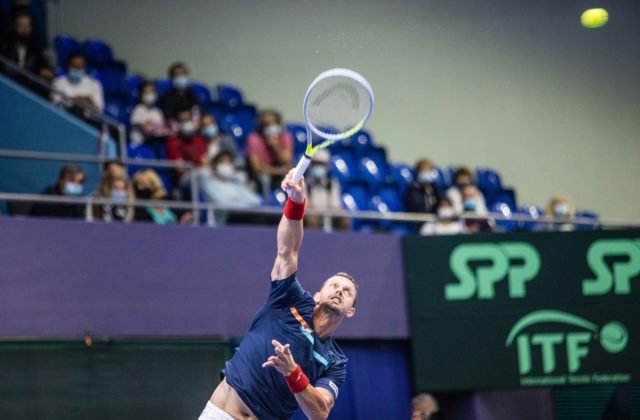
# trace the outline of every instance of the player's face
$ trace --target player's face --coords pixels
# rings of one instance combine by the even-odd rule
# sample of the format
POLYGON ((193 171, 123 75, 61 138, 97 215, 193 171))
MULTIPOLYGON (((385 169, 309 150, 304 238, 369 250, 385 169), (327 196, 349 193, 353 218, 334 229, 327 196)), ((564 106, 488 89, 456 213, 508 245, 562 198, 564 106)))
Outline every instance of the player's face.
POLYGON ((316 293, 314 297, 317 303, 326 305, 347 317, 352 317, 355 313, 355 309, 353 306, 356 296, 356 292, 355 287, 352 281, 342 276, 334 276, 326 280, 320 291, 316 293))

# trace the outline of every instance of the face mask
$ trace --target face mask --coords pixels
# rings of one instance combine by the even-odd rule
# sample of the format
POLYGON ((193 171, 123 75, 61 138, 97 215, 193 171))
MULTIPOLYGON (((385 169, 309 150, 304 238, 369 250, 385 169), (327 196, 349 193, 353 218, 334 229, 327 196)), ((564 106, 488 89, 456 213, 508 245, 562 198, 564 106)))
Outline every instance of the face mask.
POLYGON ((155 93, 151 92, 152 93, 146 93, 142 95, 142 102, 147 105, 151 105, 155 103, 157 98, 157 96, 155 93))
POLYGON ((180 128, 181 133, 186 136, 191 136, 195 132, 195 128, 193 122, 191 121, 186 121, 181 123, 180 128))
POLYGON ((79 83, 85 75, 85 73, 83 70, 79 70, 71 69, 73 70, 69 70, 68 75, 69 80, 73 83, 79 83))
POLYGON ((565 217, 569 215, 569 209, 568 205, 564 204, 556 204, 554 207, 554 214, 557 216, 561 217, 565 217))
POLYGON ((234 167, 232 164, 228 163, 222 163, 217 165, 216 169, 216 173, 222 178, 227 179, 232 177, 235 171, 234 167))
POLYGON ((184 75, 180 76, 178 76, 174 77, 172 81, 174 88, 181 89, 186 89, 190 84, 190 80, 188 76, 184 75))
POLYGON ((310 172, 312 176, 313 177, 320 180, 325 179, 327 176, 327 168, 323 165, 313 165, 310 172))
POLYGON ((113 190, 111 193, 111 199, 115 201, 122 202, 126 201, 127 199, 127 192, 123 190, 113 190))
POLYGON ((437 171, 434 169, 435 170, 427 171, 420 171, 417 178, 418 182, 422 184, 428 184, 432 183, 437 179, 438 175, 437 171))
POLYGON ((140 189, 136 188, 136 197, 139 199, 147 200, 151 198, 152 194, 152 192, 150 188, 144 188, 140 189))
POLYGON ((281 133, 282 129, 280 125, 276 124, 270 124, 264 128, 264 136, 269 138, 277 136, 281 133))
POLYGON ((78 196, 82 194, 83 190, 83 186, 80 184, 68 182, 66 184, 65 182, 63 193, 66 195, 74 196, 78 196))
POLYGON ((454 209, 451 207, 443 207, 438 210, 438 217, 444 219, 450 219, 454 217, 455 216, 454 209))
POLYGON ((207 138, 211 138, 216 137, 219 131, 217 125, 211 124, 206 126, 202 129, 203 136, 204 134, 207 138))
POLYGON ((473 212, 475 211, 477 207, 477 203, 475 199, 469 198, 471 199, 465 199, 464 202, 463 207, 465 212, 473 212))

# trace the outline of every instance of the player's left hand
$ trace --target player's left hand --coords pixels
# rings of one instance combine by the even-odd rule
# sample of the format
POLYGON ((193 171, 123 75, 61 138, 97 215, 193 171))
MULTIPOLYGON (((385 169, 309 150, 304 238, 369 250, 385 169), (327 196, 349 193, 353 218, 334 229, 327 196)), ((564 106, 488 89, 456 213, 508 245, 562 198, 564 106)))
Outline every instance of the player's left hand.
POLYGON ((266 362, 262 364, 262 368, 272 366, 280 373, 285 376, 288 376, 296 369, 297 365, 292 356, 290 349, 289 344, 283 345, 273 338, 272 343, 275 349, 275 356, 270 356, 266 362))

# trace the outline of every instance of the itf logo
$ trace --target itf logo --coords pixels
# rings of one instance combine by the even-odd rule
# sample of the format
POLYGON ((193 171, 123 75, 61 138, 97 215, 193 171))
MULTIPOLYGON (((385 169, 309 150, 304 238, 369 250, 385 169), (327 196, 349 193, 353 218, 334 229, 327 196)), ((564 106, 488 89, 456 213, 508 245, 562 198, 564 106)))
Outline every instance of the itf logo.
POLYGON ((631 293, 631 279, 640 275, 640 239, 633 240, 627 239, 602 239, 594 242, 590 247, 587 253, 587 262, 595 277, 584 279, 582 283, 582 292, 584 296, 595 295, 603 295, 612 291, 618 295, 631 293), (607 262, 608 258, 611 262, 611 267, 607 262))
POLYGON ((526 296, 526 283, 535 278, 540 270, 540 257, 538 251, 528 243, 520 242, 502 243, 463 244, 456 247, 452 252, 450 258, 450 268, 458 280, 458 284, 449 284, 445 286, 445 299, 450 300, 463 300, 472 298, 475 294, 480 299, 494 299, 496 284, 507 279, 510 298, 522 298, 526 296), (471 264, 476 263, 475 271, 471 264))
POLYGON ((554 310, 540 310, 528 314, 519 320, 512 328, 506 341, 506 347, 510 347, 515 341, 517 349, 520 375, 527 375, 532 371, 534 364, 532 349, 535 345, 540 349, 542 373, 547 374, 553 374, 557 367, 557 354, 565 353, 569 373, 576 373, 580 368, 582 359, 589 355, 589 344, 597 338, 604 349, 610 353, 618 353, 626 348, 628 341, 628 332, 624 325, 616 321, 608 322, 600 328, 595 324, 585 319, 570 313, 554 310), (572 327, 574 331, 566 332, 541 332, 530 334, 523 332, 529 327, 542 323, 546 324, 554 323, 572 327))

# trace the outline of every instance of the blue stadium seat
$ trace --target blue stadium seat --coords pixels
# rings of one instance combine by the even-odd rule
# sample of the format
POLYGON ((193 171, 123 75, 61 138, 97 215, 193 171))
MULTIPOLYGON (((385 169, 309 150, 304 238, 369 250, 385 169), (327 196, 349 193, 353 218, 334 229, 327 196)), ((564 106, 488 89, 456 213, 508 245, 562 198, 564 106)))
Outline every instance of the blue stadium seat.
MULTIPOLYGON (((515 209, 511 208, 508 203, 500 202, 496 202, 490 209, 492 213, 505 217, 510 219, 515 209)), ((496 219, 495 223, 502 231, 506 232, 510 232, 518 229, 519 225, 517 221, 511 220, 502 220, 496 219)))
POLYGON ((485 201, 487 205, 487 208, 491 208, 497 203, 505 203, 513 210, 517 209, 517 204, 516 195, 514 190, 510 188, 504 188, 497 191, 493 191, 488 197, 485 193, 485 201))
POLYGON ((167 79, 156 79, 155 84, 156 90, 159 97, 163 95, 168 92, 171 88, 171 81, 167 79))
POLYGON ((217 102, 213 102, 204 107, 205 113, 210 114, 215 118, 219 126, 223 131, 225 130, 224 123, 224 119, 225 113, 221 103, 217 102))
POLYGON ((128 105, 125 100, 119 99, 105 99, 105 105, 104 114, 109 116, 128 126, 130 121, 130 111, 128 105))
POLYGON ((96 68, 100 68, 106 65, 111 64, 114 60, 113 52, 110 46, 100 40, 87 40, 81 44, 81 50, 84 55, 85 56, 90 67, 96 68))
POLYGON ((365 186, 358 184, 350 184, 345 187, 342 192, 341 197, 342 202, 344 210, 355 211, 365 211, 369 210, 368 200, 368 196, 367 191, 365 186))
POLYGON ((291 136, 294 142, 294 148, 296 153, 304 153, 306 149, 307 141, 307 132, 305 124, 290 123, 285 126, 287 130, 291 136))
POLYGON ((490 169, 486 169, 478 168, 475 174, 477 187, 481 190, 484 195, 487 202, 493 203, 497 202, 496 193, 503 189, 501 178, 497 171, 490 169))
POLYGON ((601 227, 599 220, 599 215, 593 211, 585 210, 576 210, 575 217, 583 219, 588 219, 589 224, 575 224, 576 230, 599 230, 601 227))
POLYGON ((444 193, 449 188, 450 184, 445 173, 441 167, 436 166, 436 170, 438 174, 438 176, 434 183, 441 192, 444 193))
POLYGON ((377 161, 373 160, 368 157, 363 157, 358 160, 357 166, 358 170, 359 178, 367 183, 370 191, 375 191, 381 184, 385 182, 385 173, 383 168, 379 165, 377 161))
POLYGON ((213 102, 210 90, 205 84, 197 82, 193 82, 191 87, 197 98, 200 104, 205 107, 209 106, 213 102))
POLYGON ((414 179, 413 169, 408 164, 400 163, 390 165, 390 171, 393 178, 393 182, 397 185, 401 194, 403 194, 414 179))
POLYGON ((351 137, 351 141, 350 144, 356 154, 357 155, 362 156, 367 155, 369 150, 374 147, 371 135, 367 131, 363 130, 351 137))
MULTIPOLYGON (((530 206, 523 206, 519 208, 515 214, 527 216, 533 219, 537 219, 544 216, 544 211, 540 208, 531 204, 530 206)), ((519 227, 524 230, 531 231, 538 230, 541 226, 541 224, 533 220, 531 221, 523 221, 519 222, 519 227)))
POLYGON ((384 186, 379 189, 377 193, 372 196, 370 200, 370 206, 371 210, 375 210, 382 213, 391 212, 402 212, 405 210, 399 190, 393 186, 384 186))
POLYGON ((143 76, 139 75, 129 75, 125 77, 125 83, 128 101, 130 106, 136 105, 139 101, 139 91, 141 87, 145 80, 143 76))
POLYGON ((54 40, 54 48, 56 52, 57 59, 59 67, 64 68, 66 65, 67 58, 73 53, 77 52, 81 52, 81 47, 79 42, 73 38, 69 36, 56 36, 54 40))
POLYGON ((382 147, 372 147, 366 152, 366 157, 367 157, 375 162, 384 177, 386 177, 389 173, 389 165, 387 160, 387 156, 386 149, 382 147))
POLYGON ((232 85, 222 84, 218 84, 216 87, 218 102, 219 100, 228 111, 243 104, 243 95, 240 89, 232 85))
POLYGON ((284 207, 285 204, 287 200, 287 194, 283 191, 281 189, 277 188, 272 191, 271 196, 271 200, 268 204, 273 206, 277 206, 284 207))
POLYGON ((112 63, 104 66, 96 71, 97 78, 102 84, 104 94, 106 98, 119 99, 128 99, 128 90, 125 77, 126 77, 126 69, 121 63, 112 63))
POLYGON ((330 174, 339 180, 340 184, 344 187, 349 183, 358 179, 358 176, 353 156, 349 153, 343 151, 343 153, 337 153, 333 150, 330 162, 330 174))

